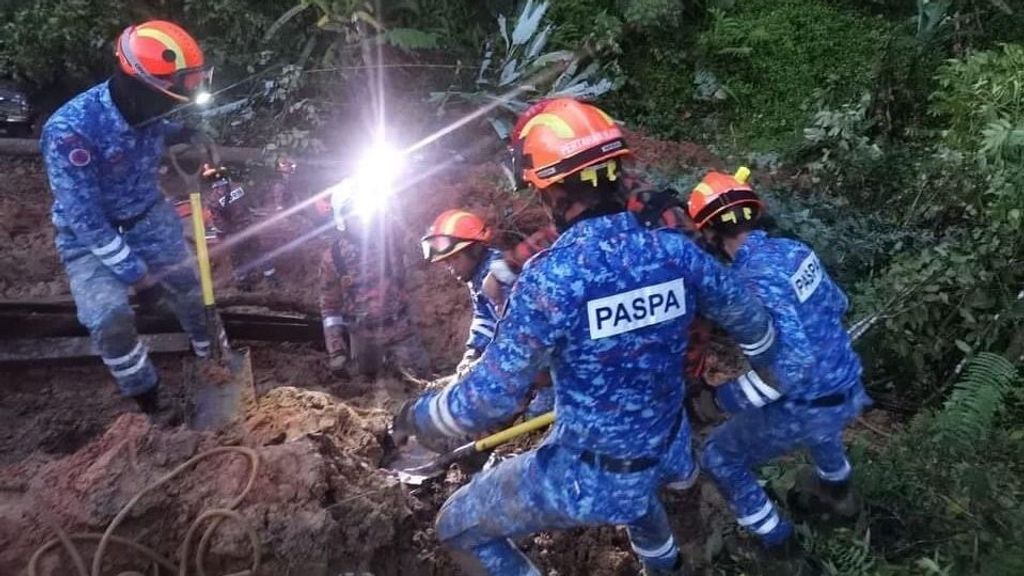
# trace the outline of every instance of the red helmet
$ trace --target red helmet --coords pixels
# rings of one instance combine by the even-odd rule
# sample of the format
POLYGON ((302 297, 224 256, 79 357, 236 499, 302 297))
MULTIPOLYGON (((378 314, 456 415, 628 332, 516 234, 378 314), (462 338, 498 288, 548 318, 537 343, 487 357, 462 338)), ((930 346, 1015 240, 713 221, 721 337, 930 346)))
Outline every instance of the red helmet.
POLYGON ((489 242, 492 237, 492 233, 482 218, 472 213, 461 210, 453 209, 444 212, 437 217, 421 241, 425 259, 432 263, 440 261, 456 253, 477 242, 489 242))
POLYGON ((688 201, 688 213, 699 230, 707 225, 732 224, 755 220, 760 214, 765 206, 747 182, 750 172, 746 167, 741 167, 734 176, 718 172, 709 172, 693 190, 688 201))
POLYGON ((532 112, 533 116, 526 119, 513 136, 513 169, 517 178, 541 190, 585 169, 631 153, 624 140, 622 132, 611 117, 596 107, 568 98, 561 98, 540 103, 529 110, 525 116, 532 112))
POLYGON ((126 28, 119 37, 115 50, 121 70, 126 74, 139 80, 151 88, 181 102, 187 102, 194 95, 201 91, 210 78, 211 68, 205 65, 203 52, 194 38, 178 25, 166 21, 154 20, 126 28))

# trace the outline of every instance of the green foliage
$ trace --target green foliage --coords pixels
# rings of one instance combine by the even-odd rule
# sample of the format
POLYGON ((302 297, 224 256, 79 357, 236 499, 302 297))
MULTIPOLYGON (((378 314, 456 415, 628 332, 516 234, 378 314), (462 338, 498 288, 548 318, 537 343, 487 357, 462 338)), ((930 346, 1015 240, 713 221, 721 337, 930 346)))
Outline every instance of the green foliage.
POLYGON ((757 149, 785 149, 797 142, 815 91, 829 87, 829 96, 839 103, 852 102, 870 87, 882 53, 883 39, 890 29, 887 24, 818 0, 747 0, 738 2, 733 11, 714 10, 708 28, 701 32, 698 43, 705 66, 723 81, 731 97, 724 107, 733 126, 757 149))
POLYGON ((627 0, 620 1, 624 22, 642 28, 649 28, 678 25, 682 17, 683 3, 678 0, 627 0))
POLYGON ((979 52, 960 60, 950 60, 939 70, 938 79, 939 88, 932 96, 933 112, 948 122, 947 140, 951 145, 964 149, 973 149, 978 143, 982 135, 982 130, 990 124, 1001 121, 1019 121, 1024 118, 1024 45, 1004 45, 999 50, 979 52))
POLYGON ((866 174, 872 171, 883 157, 883 149, 868 135, 875 121, 869 116, 870 94, 866 93, 855 103, 842 105, 835 109, 828 107, 821 95, 809 127, 804 129, 805 146, 816 155, 816 159, 807 165, 816 183, 827 182, 827 186, 833 189, 841 189, 854 186, 863 186, 866 174), (852 182, 846 180, 851 177, 860 180, 852 182))
POLYGON ((605 76, 600 63, 567 50, 547 51, 548 42, 555 29, 554 23, 546 23, 545 16, 549 7, 548 0, 537 1, 527 0, 513 23, 503 15, 497 16, 498 32, 487 42, 475 83, 476 91, 450 90, 433 94, 432 100, 439 103, 442 110, 453 101, 491 107, 488 119, 500 138, 507 138, 517 115, 525 111, 532 101, 563 96, 586 100, 593 99, 615 88, 613 80, 605 76))
POLYGON ((909 286, 922 285, 919 297, 909 306, 887 320, 885 333, 875 348, 886 373, 904 384, 901 395, 928 399, 936 382, 947 381, 961 354, 980 349, 1005 349, 1022 326, 1018 291, 1024 284, 1024 239, 1020 233, 1024 200, 1024 109, 1013 94, 1019 73, 1005 62, 1016 61, 1022 54, 1008 47, 1004 51, 971 55, 963 61, 947 63, 943 68, 939 90, 932 96, 934 105, 951 124, 946 139, 960 146, 963 152, 940 151, 934 155, 935 169, 915 172, 920 180, 910 182, 906 190, 896 192, 897 201, 889 204, 910 224, 938 231, 935 244, 901 253, 871 278, 861 281, 853 297, 858 306, 869 309, 909 286))
POLYGON ((1024 477, 1020 476, 1024 452, 1024 433, 1019 426, 1019 414, 1011 410, 1010 396, 1021 389, 1017 371, 1003 356, 981 352, 970 362, 953 392, 940 410, 922 412, 880 452, 868 455, 856 466, 865 497, 874 510, 872 520, 874 531, 888 534, 888 540, 876 543, 876 550, 891 566, 903 565, 914 569, 892 570, 897 573, 940 574, 960 574, 980 558, 987 574, 1008 574, 1017 572, 990 572, 996 566, 1019 565, 1019 547, 1024 541, 1024 477), (1016 547, 1016 558, 1006 552, 1016 547))
POLYGON ((112 39, 130 22, 131 3, 123 0, 39 0, 31 3, 10 3, 0 13, 0 77, 14 77, 37 89, 48 86, 59 80, 79 84, 88 84, 93 77, 108 70, 113 61, 112 39))

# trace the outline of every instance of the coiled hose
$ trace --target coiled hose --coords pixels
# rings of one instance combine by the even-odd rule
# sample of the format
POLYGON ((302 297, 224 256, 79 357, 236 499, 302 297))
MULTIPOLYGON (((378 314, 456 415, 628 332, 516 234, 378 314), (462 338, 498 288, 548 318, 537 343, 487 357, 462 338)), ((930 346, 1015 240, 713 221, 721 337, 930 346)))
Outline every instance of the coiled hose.
MULTIPOLYGON (((196 533, 204 522, 211 520, 199 540, 195 553, 196 576, 206 576, 205 559, 213 535, 223 520, 231 520, 242 526, 251 542, 251 568, 224 576, 253 576, 259 568, 261 553, 259 538, 254 529, 246 523, 243 517, 234 510, 250 491, 255 481, 259 466, 259 454, 251 448, 236 446, 225 446, 211 449, 193 457, 136 494, 120 511, 102 534, 95 533, 67 534, 54 522, 49 523, 58 536, 45 543, 34 552, 28 567, 29 576, 38 576, 38 565, 41 558, 58 546, 62 546, 71 558, 78 576, 101 576, 101 568, 105 553, 111 543, 126 547, 142 555, 160 567, 179 576, 188 576, 189 550, 196 533), (178 565, 163 557, 151 548, 112 534, 142 497, 173 479, 202 460, 225 453, 239 453, 250 461, 249 477, 242 491, 224 507, 206 510, 191 523, 179 551, 178 565), (98 541, 90 572, 74 541, 98 541)), ((121 572, 118 576, 143 576, 140 572, 121 572)))

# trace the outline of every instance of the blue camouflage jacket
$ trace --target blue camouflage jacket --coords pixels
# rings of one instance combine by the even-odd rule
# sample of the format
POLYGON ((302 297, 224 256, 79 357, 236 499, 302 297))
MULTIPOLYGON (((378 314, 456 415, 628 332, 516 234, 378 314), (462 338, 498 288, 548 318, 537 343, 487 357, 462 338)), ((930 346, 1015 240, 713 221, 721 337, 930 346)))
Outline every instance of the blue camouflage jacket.
POLYGON ((765 309, 748 293, 736 277, 674 229, 645 230, 630 213, 590 218, 576 223, 550 247, 529 261, 514 286, 496 337, 477 364, 461 380, 439 392, 425 394, 413 405, 416 433, 462 437, 500 425, 521 410, 538 369, 551 366, 558 420, 548 440, 571 449, 589 450, 619 458, 660 457, 683 403, 682 364, 688 326, 698 309, 729 331, 758 367, 774 357, 774 327, 765 309))
POLYGON ((467 342, 466 347, 481 352, 488 346, 494 337, 498 321, 497 303, 492 302, 483 292, 484 279, 491 273, 507 290, 515 282, 516 276, 507 265, 501 252, 494 249, 489 249, 474 273, 473 278, 466 283, 470 293, 473 309, 473 317, 467 342))
POLYGON ((94 254, 123 282, 130 285, 142 278, 147 270, 145 262, 135 254, 119 232, 119 222, 129 221, 143 214, 163 199, 158 186, 158 169, 165 146, 165 137, 179 130, 181 126, 165 121, 157 121, 138 129, 129 126, 112 100, 108 81, 104 82, 78 95, 53 114, 44 126, 40 143, 54 197, 52 220, 58 231, 56 239, 58 249, 65 259, 86 250, 94 254))
POLYGON ((717 394, 720 405, 731 412, 760 407, 782 397, 808 400, 846 390, 860 380, 861 366, 842 321, 848 307, 847 297, 831 279, 814 252, 807 246, 795 240, 768 237, 764 231, 753 231, 737 252, 732 266, 749 288, 768 308, 778 329, 779 349, 772 372, 777 380, 769 385, 752 372, 746 374, 719 387, 717 394))

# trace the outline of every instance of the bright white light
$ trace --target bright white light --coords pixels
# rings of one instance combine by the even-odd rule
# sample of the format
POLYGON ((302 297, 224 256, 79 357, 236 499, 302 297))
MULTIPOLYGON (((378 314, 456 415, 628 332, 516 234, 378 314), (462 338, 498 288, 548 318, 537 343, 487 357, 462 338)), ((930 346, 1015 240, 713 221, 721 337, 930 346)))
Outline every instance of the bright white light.
POLYGON ((358 163, 354 179, 354 190, 353 207, 355 212, 364 218, 369 218, 383 209, 394 192, 394 181, 400 173, 404 163, 404 157, 399 151, 385 142, 378 140, 371 147, 358 163))
POLYGON ((200 106, 204 106, 212 102, 213 98, 212 94, 206 91, 201 91, 196 95, 195 100, 196 105, 200 106))

